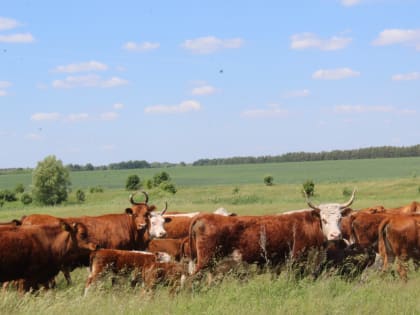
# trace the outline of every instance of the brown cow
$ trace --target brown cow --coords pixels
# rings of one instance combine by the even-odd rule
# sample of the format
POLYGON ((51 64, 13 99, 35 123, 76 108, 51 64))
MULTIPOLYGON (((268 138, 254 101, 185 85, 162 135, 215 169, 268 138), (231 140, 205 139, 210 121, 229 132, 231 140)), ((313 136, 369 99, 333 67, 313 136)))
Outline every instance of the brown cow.
POLYGON ((307 199, 308 205, 314 210, 300 211, 280 215, 227 217, 211 214, 202 214, 194 218, 190 226, 190 248, 192 261, 196 258, 195 270, 191 265, 190 273, 195 273, 209 265, 212 260, 232 255, 238 260, 250 263, 266 264, 270 262, 273 266, 282 262, 290 255, 292 259, 297 258, 307 250, 314 247, 321 248, 326 240, 342 239, 339 224, 341 217, 346 215, 348 207, 353 202, 355 191, 352 196, 346 204, 325 204, 316 206, 307 199))
POLYGON ((131 285, 133 286, 137 283, 139 278, 143 281, 147 289, 152 289, 156 283, 164 281, 174 281, 177 277, 181 281, 182 276, 185 275, 185 269, 183 265, 178 263, 160 262, 155 254, 148 252, 102 249, 91 253, 90 259, 90 273, 87 280, 85 290, 85 296, 92 283, 96 282, 101 275, 108 271, 118 274, 122 272, 126 274, 129 273, 134 272, 134 277, 132 278, 131 285))
POLYGON ((179 261, 180 261, 183 255, 183 251, 182 253, 183 247, 183 243, 186 239, 179 239, 166 238, 162 239, 154 239, 150 241, 147 247, 147 251, 150 252, 155 253, 160 252, 164 252, 170 255, 174 260, 179 261))
POLYGON ((379 252, 383 260, 383 271, 386 271, 388 267, 388 263, 393 263, 396 256, 398 260, 398 265, 397 270, 400 276, 403 280, 407 281, 408 261, 411 257, 414 261, 416 267, 418 267, 420 258, 420 215, 394 215, 383 220, 380 225, 378 230, 379 236, 379 252))
POLYGON ((62 265, 70 258, 95 250, 98 246, 88 240, 85 227, 79 223, 68 224, 62 220, 59 224, 51 225, 27 226, 21 226, 8 229, 2 229, 0 235, 0 252, 3 253, 0 257, 0 282, 4 282, 21 279, 26 279, 24 287, 19 288, 24 291, 28 291, 30 288, 37 289, 39 284, 47 283, 53 277, 58 273, 62 265))
MULTIPOLYGON (((124 249, 133 249, 142 250, 146 249, 148 241, 152 238, 157 238, 165 236, 166 232, 163 226, 165 220, 163 216, 167 208, 167 204, 161 213, 154 211, 156 207, 152 205, 148 205, 148 197, 147 193, 142 191, 145 196, 145 202, 140 203, 133 200, 134 194, 130 195, 131 208, 127 208, 123 214, 108 214, 97 216, 87 216, 68 218, 59 218, 49 215, 35 214, 22 218, 22 225, 53 224, 61 220, 68 222, 74 222, 83 223, 86 227, 88 231, 88 236, 91 241, 96 243, 101 248, 124 249)), ((87 254, 78 259, 68 266, 68 270, 64 267, 63 272, 68 283, 71 281, 69 271, 78 266, 89 266, 89 255, 87 254)))

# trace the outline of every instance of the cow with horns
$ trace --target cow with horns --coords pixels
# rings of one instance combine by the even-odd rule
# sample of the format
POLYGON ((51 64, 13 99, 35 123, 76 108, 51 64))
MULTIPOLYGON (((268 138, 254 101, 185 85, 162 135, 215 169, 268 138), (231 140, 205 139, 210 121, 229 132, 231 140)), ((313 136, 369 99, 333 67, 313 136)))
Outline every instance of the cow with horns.
POLYGON ((228 217, 212 214, 202 214, 194 218, 190 226, 190 233, 189 238, 191 257, 191 262, 196 261, 195 266, 191 265, 190 272, 195 273, 208 266, 212 260, 230 256, 235 260, 251 263, 276 265, 283 262, 289 257, 296 259, 310 248, 322 248, 326 240, 338 240, 342 238, 342 234, 340 230, 340 222, 342 217, 347 215, 351 210, 349 206, 353 203, 355 196, 355 189, 350 200, 344 204, 334 203, 322 204, 318 206, 312 203, 306 194, 307 205, 312 209, 301 211, 297 211, 279 215, 251 216, 238 216, 228 217))

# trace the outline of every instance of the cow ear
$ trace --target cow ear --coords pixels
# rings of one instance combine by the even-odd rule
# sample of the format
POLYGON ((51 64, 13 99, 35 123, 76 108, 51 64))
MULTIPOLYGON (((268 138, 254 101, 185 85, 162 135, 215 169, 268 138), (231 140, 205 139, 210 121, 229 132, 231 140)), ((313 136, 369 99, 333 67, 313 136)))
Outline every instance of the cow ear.
POLYGON ((69 224, 65 222, 61 222, 61 226, 62 230, 69 232, 72 230, 72 229, 69 224))
POLYGON ((341 209, 341 214, 343 217, 349 215, 353 210, 350 208, 346 208, 342 210, 341 209))
POLYGON ((166 217, 164 219, 166 224, 167 223, 168 223, 172 221, 172 218, 166 217))
POLYGON ((133 210, 130 208, 126 208, 125 211, 126 214, 133 215, 133 210))

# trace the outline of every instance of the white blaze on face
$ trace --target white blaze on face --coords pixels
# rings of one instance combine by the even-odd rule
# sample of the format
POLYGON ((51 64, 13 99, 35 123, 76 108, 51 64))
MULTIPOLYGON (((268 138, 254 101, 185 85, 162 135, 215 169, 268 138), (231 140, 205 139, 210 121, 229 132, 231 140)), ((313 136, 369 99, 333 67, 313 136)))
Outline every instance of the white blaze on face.
POLYGON ((341 230, 340 226, 342 217, 340 204, 323 204, 319 206, 320 212, 321 224, 323 233, 327 240, 337 240, 342 238, 341 230))
POLYGON ((149 220, 150 220, 149 234, 151 238, 161 238, 165 236, 166 235, 166 231, 164 228, 165 218, 159 213, 154 212, 150 212, 149 220))

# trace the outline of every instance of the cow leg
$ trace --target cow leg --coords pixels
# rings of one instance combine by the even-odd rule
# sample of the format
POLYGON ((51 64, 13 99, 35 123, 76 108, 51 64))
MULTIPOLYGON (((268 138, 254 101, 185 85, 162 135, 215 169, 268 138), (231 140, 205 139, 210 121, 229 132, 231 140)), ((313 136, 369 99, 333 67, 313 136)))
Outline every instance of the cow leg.
POLYGON ((405 253, 398 257, 398 269, 397 269, 401 279, 403 279, 406 283, 407 281, 408 263, 409 258, 407 254, 405 253))
POLYGON ((91 270, 87 279, 84 292, 84 296, 86 296, 90 287, 92 284, 92 283, 96 282, 98 278, 102 271, 102 268, 101 268, 94 264, 94 265, 91 266, 91 270))
POLYGON ((67 283, 67 285, 71 285, 72 283, 72 281, 70 273, 70 268, 64 267, 63 266, 61 270, 62 272, 64 277, 67 283))

